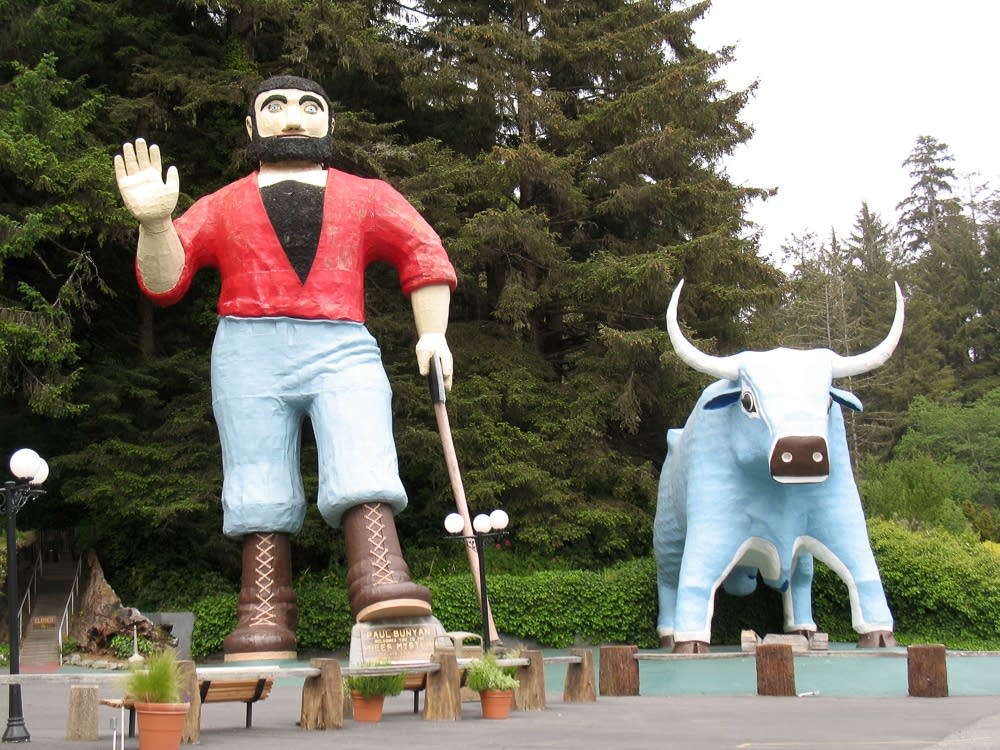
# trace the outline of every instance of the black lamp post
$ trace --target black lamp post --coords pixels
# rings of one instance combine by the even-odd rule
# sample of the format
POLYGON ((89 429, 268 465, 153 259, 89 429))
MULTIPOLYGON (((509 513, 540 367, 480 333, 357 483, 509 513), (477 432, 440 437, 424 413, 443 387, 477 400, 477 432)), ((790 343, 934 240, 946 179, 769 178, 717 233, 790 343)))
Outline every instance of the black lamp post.
MULTIPOLYGON (((19 650, 20 630, 17 576, 16 514, 30 499, 45 493, 39 486, 48 476, 48 465, 34 450, 24 448, 15 452, 10 459, 10 472, 21 481, 5 481, 2 490, 2 502, 7 521, 7 540, 8 620, 10 651, 10 676, 19 674, 19 650)), ((11 682, 9 686, 8 715, 7 725, 2 737, 2 742, 30 742, 30 736, 24 722, 20 684, 11 682)))
MULTIPOLYGON (((475 548, 478 559, 484 652, 488 652, 492 646, 489 631, 489 605, 487 591, 484 550, 486 541, 505 535, 509 519, 508 515, 505 511, 497 509, 490 514, 479 514, 472 520, 473 532, 471 536, 457 536, 468 545, 475 548)), ((445 528, 450 534, 461 535, 464 529, 464 519, 457 513, 451 513, 445 519, 445 528)))

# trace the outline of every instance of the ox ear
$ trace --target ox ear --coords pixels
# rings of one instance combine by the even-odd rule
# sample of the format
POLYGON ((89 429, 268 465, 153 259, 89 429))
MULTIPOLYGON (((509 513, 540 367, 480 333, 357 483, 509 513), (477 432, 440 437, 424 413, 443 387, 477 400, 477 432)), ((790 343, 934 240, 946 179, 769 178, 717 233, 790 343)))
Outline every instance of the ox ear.
POLYGON ((831 387, 830 394, 833 400, 845 407, 859 412, 863 411, 863 406, 859 399, 853 394, 847 391, 831 387))
POLYGON ((716 396, 709 400, 702 408, 706 410, 714 410, 724 408, 740 400, 741 392, 739 389, 734 391, 726 392, 716 396))

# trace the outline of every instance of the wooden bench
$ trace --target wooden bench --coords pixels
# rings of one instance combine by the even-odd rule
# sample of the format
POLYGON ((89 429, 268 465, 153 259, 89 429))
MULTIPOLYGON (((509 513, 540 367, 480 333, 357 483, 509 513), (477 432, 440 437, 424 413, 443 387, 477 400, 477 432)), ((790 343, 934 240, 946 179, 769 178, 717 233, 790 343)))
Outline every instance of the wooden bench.
POLYGON ((252 708, 254 703, 267 698, 274 680, 267 678, 256 679, 234 680, 227 679, 215 680, 204 679, 199 681, 199 690, 202 704, 218 702, 242 702, 246 704, 246 720, 245 725, 247 729, 252 728, 252 708))
MULTIPOLYGON (((274 681, 268 677, 258 679, 205 679, 198 682, 201 704, 220 702, 241 702, 246 704, 246 720, 245 725, 247 729, 252 728, 252 708, 254 703, 267 698, 274 681)), ((129 699, 116 699, 106 698, 99 701, 101 705, 129 711, 129 737, 134 737, 136 720, 134 702, 129 699)))

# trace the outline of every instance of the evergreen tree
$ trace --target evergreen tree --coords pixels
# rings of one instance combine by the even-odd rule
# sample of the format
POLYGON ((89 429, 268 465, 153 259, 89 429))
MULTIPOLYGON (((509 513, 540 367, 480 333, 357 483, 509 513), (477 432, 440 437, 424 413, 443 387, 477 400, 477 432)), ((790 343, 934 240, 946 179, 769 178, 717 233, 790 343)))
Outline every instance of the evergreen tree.
POLYGON ((12 62, 13 78, 0 88, 0 395, 22 394, 34 412, 57 416, 77 409, 72 391, 78 376, 79 348, 74 329, 108 290, 94 257, 121 217, 105 165, 105 153, 89 131, 103 109, 100 97, 90 93, 79 83, 65 80, 56 73, 56 57, 45 54, 33 68, 12 62))
POLYGON ((913 181, 910 195, 896 206, 901 212, 900 224, 906 243, 906 251, 914 255, 919 255, 927 250, 931 237, 943 230, 948 219, 960 215, 961 207, 958 199, 953 196, 953 184, 956 178, 952 165, 953 159, 948 146, 927 135, 919 136, 913 149, 902 165, 909 168, 909 174, 913 181))

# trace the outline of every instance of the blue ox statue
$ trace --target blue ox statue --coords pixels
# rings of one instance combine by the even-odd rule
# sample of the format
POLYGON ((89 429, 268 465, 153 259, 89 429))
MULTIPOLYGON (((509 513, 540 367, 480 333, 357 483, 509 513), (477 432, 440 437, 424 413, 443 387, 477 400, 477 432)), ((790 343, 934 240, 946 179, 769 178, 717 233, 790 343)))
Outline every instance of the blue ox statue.
POLYGON ((683 654, 708 651, 715 593, 720 584, 729 594, 747 595, 756 589, 758 570, 767 584, 783 593, 785 631, 810 637, 816 630, 810 602, 814 557, 828 565, 848 585, 854 629, 860 634, 859 646, 894 646, 893 624, 870 543, 849 457, 841 406, 861 411, 861 402, 851 393, 832 387, 832 380, 872 371, 889 359, 901 335, 904 315, 903 295, 896 284, 896 312, 889 334, 877 347, 863 354, 843 357, 827 349, 751 351, 723 357, 706 355, 685 339, 676 319, 683 279, 672 294, 667 314, 668 335, 679 358, 696 370, 722 379, 705 388, 683 430, 668 430, 668 452, 660 479, 654 534, 659 604, 658 632, 662 646, 683 654))

